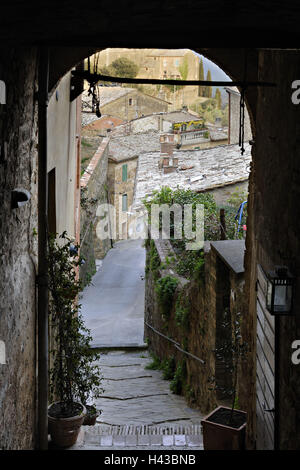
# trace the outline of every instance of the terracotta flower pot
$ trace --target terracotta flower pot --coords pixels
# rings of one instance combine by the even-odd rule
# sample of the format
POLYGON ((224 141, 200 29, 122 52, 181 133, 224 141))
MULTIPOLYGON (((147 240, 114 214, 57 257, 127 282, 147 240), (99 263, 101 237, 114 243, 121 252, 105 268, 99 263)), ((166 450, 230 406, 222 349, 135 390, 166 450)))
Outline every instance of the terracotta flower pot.
POLYGON ((51 411, 55 405, 59 405, 60 402, 56 402, 51 404, 48 408, 48 429, 51 436, 51 439, 54 444, 59 447, 64 448, 70 447, 76 443, 80 429, 85 417, 86 413, 86 408, 80 403, 76 402, 76 405, 78 405, 78 413, 74 416, 69 417, 53 416, 53 412, 52 414, 51 411))
POLYGON ((201 422, 203 429, 203 441, 205 450, 241 450, 245 449, 245 440, 246 422, 247 416, 246 412, 238 410, 233 410, 233 420, 232 424, 226 424, 226 418, 230 417, 231 408, 220 406, 214 410, 205 418, 201 422))

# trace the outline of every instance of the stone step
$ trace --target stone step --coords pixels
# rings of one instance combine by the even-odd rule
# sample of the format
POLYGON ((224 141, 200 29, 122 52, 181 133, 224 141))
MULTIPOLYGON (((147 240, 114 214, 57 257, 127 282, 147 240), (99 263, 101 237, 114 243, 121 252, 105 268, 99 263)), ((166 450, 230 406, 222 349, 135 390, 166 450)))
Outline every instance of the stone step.
POLYGON ((106 344, 98 342, 92 341, 91 344, 91 349, 95 350, 99 350, 99 352, 112 351, 123 351, 123 350, 135 352, 133 351, 143 351, 148 349, 148 344, 144 343, 116 343, 106 344))
POLYGON ((201 430, 201 425, 150 426, 138 426, 132 425, 126 426, 122 425, 118 426, 100 425, 96 425, 90 428, 84 426, 84 436, 83 441, 84 447, 89 447, 106 449, 111 448, 150 448, 170 449, 173 448, 177 449, 190 448, 197 450, 203 449, 203 440, 201 430))

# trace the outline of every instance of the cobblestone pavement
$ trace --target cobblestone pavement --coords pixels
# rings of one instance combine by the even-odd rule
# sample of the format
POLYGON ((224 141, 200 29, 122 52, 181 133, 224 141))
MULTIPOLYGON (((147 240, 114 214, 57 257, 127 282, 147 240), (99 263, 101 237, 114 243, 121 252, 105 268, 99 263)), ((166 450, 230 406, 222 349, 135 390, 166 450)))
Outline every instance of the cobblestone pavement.
POLYGON ((201 423, 202 416, 199 411, 188 407, 184 398, 172 393, 169 388, 170 382, 163 380, 162 371, 145 369, 145 366, 152 361, 148 351, 131 351, 127 350, 111 351, 102 352, 100 362, 104 378, 102 383, 104 390, 102 397, 96 400, 97 409, 102 410, 95 426, 83 426, 76 445, 69 449, 78 450, 143 450, 163 449, 172 450, 203 450, 201 428, 201 423))

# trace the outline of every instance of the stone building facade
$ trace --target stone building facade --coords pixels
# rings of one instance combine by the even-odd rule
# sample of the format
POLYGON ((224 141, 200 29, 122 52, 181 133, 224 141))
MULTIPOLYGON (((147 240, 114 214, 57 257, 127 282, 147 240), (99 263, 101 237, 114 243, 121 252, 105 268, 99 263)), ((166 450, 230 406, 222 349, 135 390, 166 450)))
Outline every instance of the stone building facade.
MULTIPOLYGON (((121 87, 100 87, 100 106, 101 114, 113 116, 125 121, 130 121, 133 119, 149 114, 168 111, 169 103, 166 101, 147 94, 143 93, 137 89, 121 87)), ((83 112, 87 113, 91 113, 92 109, 89 97, 84 93, 83 100, 83 112)))
MULTIPOLYGON (((139 67, 137 78, 154 79, 181 79, 180 67, 186 63, 188 73, 186 79, 191 80, 199 80, 199 58, 192 50, 186 49, 139 49, 117 48, 108 48, 101 51, 99 55, 99 65, 109 66, 115 60, 121 57, 125 57, 136 63, 139 67)), ((195 102, 198 98, 198 86, 189 86, 179 90, 175 88, 167 90, 160 89, 156 96, 165 98, 172 103, 172 109, 180 109, 184 104, 189 105, 195 102)), ((147 86, 155 91, 155 86, 147 86)))
POLYGON ((138 156, 134 156, 118 160, 111 157, 109 160, 108 183, 110 204, 114 205, 116 218, 115 221, 115 238, 116 240, 128 238, 128 233, 130 222, 130 211, 134 197, 134 193, 136 172, 138 161, 138 156))
POLYGON ((114 206, 116 215, 115 234, 115 239, 126 239, 129 234, 132 216, 131 211, 135 195, 136 185, 136 174, 140 156, 150 148, 157 150, 160 148, 159 137, 157 133, 150 132, 148 133, 120 136, 116 136, 110 139, 109 146, 108 180, 109 202, 114 206))
POLYGON ((182 149, 201 149, 212 148, 221 145, 226 145, 228 142, 228 128, 221 128, 217 125, 207 124, 202 128, 203 121, 197 114, 193 114, 182 108, 180 111, 175 111, 155 113, 134 119, 125 124, 121 124, 113 128, 113 136, 122 135, 144 133, 148 132, 169 133, 174 133, 174 142, 182 147, 182 149))

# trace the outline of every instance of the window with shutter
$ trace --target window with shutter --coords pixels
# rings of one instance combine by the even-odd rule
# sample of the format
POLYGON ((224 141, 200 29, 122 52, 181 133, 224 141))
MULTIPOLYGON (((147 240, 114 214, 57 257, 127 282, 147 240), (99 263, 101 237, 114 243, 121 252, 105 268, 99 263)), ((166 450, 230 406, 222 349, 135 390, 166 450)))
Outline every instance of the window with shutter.
POLYGON ((124 164, 122 167, 122 181, 125 182, 127 181, 127 164, 124 164))

